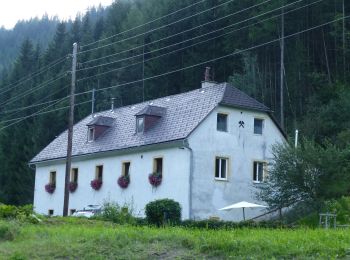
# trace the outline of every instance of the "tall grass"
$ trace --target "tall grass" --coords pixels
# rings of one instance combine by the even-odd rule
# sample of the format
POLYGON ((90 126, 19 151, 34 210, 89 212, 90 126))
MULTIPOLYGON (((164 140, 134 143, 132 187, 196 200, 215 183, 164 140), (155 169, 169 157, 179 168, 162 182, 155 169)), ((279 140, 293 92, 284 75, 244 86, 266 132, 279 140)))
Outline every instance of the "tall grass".
POLYGON ((17 259, 51 259, 55 258, 62 259, 118 259, 183 258, 190 259, 212 257, 226 258, 230 257, 237 258, 257 258, 261 259, 270 258, 322 258, 326 259, 350 257, 350 231, 344 230, 299 229, 294 230, 288 229, 251 229, 247 228, 230 230, 210 230, 188 229, 177 227, 158 228, 126 226, 118 225, 100 221, 81 221, 73 220, 73 223, 69 221, 55 222, 37 225, 26 224, 21 227, 21 231, 14 240, 0 243, 0 259, 9 259, 13 256, 17 259))

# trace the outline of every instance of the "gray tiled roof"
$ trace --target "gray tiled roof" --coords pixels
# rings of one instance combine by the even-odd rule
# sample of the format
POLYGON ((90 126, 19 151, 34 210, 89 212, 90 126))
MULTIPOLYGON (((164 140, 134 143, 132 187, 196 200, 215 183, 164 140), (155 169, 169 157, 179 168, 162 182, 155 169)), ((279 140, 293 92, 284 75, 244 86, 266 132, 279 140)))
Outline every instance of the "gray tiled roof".
POLYGON ((134 115, 137 116, 146 115, 155 116, 161 116, 165 115, 166 109, 167 108, 152 105, 148 105, 143 109, 134 115))
POLYGON ((110 117, 101 116, 97 116, 93 118, 92 121, 87 124, 87 126, 91 126, 95 125, 100 126, 106 126, 110 127, 112 126, 115 119, 110 117))
MULTIPOLYGON (((72 155, 74 156, 129 148, 178 140, 186 138, 215 107, 220 104, 262 111, 270 111, 267 107, 227 83, 223 83, 179 94, 165 97, 129 106, 117 108, 113 111, 106 111, 95 114, 95 118, 99 116, 114 118, 112 126, 101 136, 93 142, 87 142, 87 126, 93 119, 91 115, 80 121, 74 126, 72 155), (135 134, 135 128, 136 122, 135 115, 144 110, 149 105, 166 108, 166 114, 160 118, 154 126, 144 133, 135 134)), ((67 138, 67 131, 65 131, 53 141, 37 155, 32 159, 31 163, 54 159, 64 158, 66 156, 67 138)))

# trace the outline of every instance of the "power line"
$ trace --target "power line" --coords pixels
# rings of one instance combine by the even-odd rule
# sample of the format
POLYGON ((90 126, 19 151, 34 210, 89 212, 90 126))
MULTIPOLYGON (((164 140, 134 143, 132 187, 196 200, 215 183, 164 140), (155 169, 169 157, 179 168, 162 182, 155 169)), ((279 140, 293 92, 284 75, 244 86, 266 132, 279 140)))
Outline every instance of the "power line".
MULTIPOLYGON (((243 50, 241 50, 225 55, 198 63, 182 68, 174 70, 164 73, 149 77, 125 83, 96 90, 97 91, 102 91, 115 88, 132 84, 138 83, 144 80, 148 80, 157 78, 178 72, 184 70, 190 69, 196 67, 215 61, 241 54, 241 53, 252 50, 274 43, 281 41, 281 37, 279 37, 276 39, 252 46, 243 50)), ((284 37, 284 40, 306 32, 317 29, 322 27, 344 19, 349 19, 350 15, 348 16, 342 17, 328 22, 299 31, 295 33, 290 34, 284 37)), ((12 120, 17 120, 17 121, 1 128, 0 127, 0 131, 10 126, 18 123, 30 117, 35 116, 41 114, 48 113, 63 109, 69 106, 49 111, 43 112, 42 111, 56 104, 61 101, 68 97, 66 97, 55 103, 50 105, 35 113, 28 116, 23 117, 12 120)), ((87 103, 90 103, 90 100, 76 104, 79 105, 87 103)), ((75 95, 82 95, 88 92, 82 92, 75 95)))
MULTIPOLYGON (((152 32, 154 32, 167 27, 171 25, 175 24, 188 19, 215 9, 219 7, 234 1, 237 1, 235 0, 229 0, 225 2, 205 10, 194 14, 189 16, 175 21, 150 30, 133 36, 117 41, 107 44, 83 51, 79 52, 79 54, 81 54, 93 51, 99 49, 103 48, 122 42, 142 36, 152 32)), ((272 0, 267 0, 263 2, 258 5, 268 2, 272 0)))
MULTIPOLYGON (((81 63, 81 65, 102 59, 118 55, 129 51, 133 51, 144 47, 150 45, 169 39, 194 30, 202 27, 215 22, 225 19, 238 13, 243 12, 261 5, 267 2, 269 2, 272 0, 267 0, 267 1, 257 4, 254 5, 236 12, 229 14, 211 21, 192 27, 189 29, 170 35, 157 40, 153 41, 150 43, 142 44, 138 46, 125 50, 109 55, 91 60, 81 63)), ((304 0, 299 0, 295 2, 299 2, 304 0)))
MULTIPOLYGON (((224 36, 253 26, 281 16, 281 14, 279 14, 252 24, 238 28, 217 36, 180 48, 177 49, 145 60, 145 62, 147 62, 151 60, 157 59, 161 57, 175 53, 182 50, 187 49, 200 44, 219 38, 224 36)), ((104 72, 100 73, 90 76, 79 79, 78 82, 93 78, 113 72, 121 70, 130 67, 141 64, 144 62, 142 61, 143 62, 138 62, 134 63, 121 67, 104 72)), ((255 18, 263 15, 267 13, 269 13, 267 12, 263 14, 262 14, 252 17, 240 22, 222 28, 205 34, 200 36, 195 37, 178 43, 173 44, 173 45, 177 45, 181 43, 213 33, 218 31, 223 30, 238 24, 255 18)), ((324 1, 325 0, 319 0, 312 3, 287 11, 285 14, 290 13, 295 11, 309 6, 319 2, 324 1)), ((269 12, 272 12, 287 6, 286 4, 286 6, 280 7, 273 10, 269 12)), ((146 53, 144 54, 149 54, 156 51, 157 51, 161 50, 159 49, 152 51, 146 53)), ((288 5, 290 5, 294 4, 295 3, 299 1, 295 2, 288 5)), ((164 47, 160 49, 167 48, 165 47, 164 47)))
POLYGON ((49 80, 43 83, 42 83, 35 87, 24 92, 19 95, 13 97, 1 103, 0 102, 0 106, 7 105, 13 102, 30 94, 52 83, 66 76, 66 73, 63 73, 63 75, 57 77, 57 78, 49 80))
POLYGON ((129 32, 147 25, 164 18, 172 15, 199 4, 204 2, 207 0, 201 0, 195 3, 194 3, 182 8, 170 13, 145 23, 134 27, 121 32, 110 36, 93 42, 83 45, 81 45, 81 48, 83 48, 94 44, 97 43, 107 40, 125 33, 128 32, 129 32))
MULTIPOLYGON (((133 56, 120 59, 113 61, 84 68, 77 70, 78 71, 84 71, 86 70, 104 66, 110 65, 115 63, 132 59, 146 55, 176 46, 202 37, 221 31, 248 21, 265 15, 280 10, 280 9, 288 7, 301 1, 303 0, 299 0, 289 4, 279 7, 269 11, 263 13, 246 19, 215 30, 205 33, 201 35, 190 38, 179 42, 162 47, 155 50, 152 50, 145 53, 139 54, 133 56)), ((319 0, 314 2, 292 10, 293 11, 312 5, 319 2, 323 1, 324 0, 319 0)), ((224 35, 229 34, 225 32, 225 34, 211 38, 201 42, 197 43, 197 44, 221 37, 224 35)), ((268 19, 262 20, 264 21, 272 19, 276 17, 279 17, 281 15, 277 15, 273 17, 268 19)), ((185 47, 186 48, 192 47, 194 45, 189 46, 185 47)), ((230 32, 231 33, 238 30, 234 30, 230 32)), ((241 31, 242 27, 238 29, 241 31)), ((234 13, 232 14, 237 14, 238 12, 234 13)))
MULTIPOLYGON (((36 116, 50 113, 69 108, 69 106, 66 106, 51 110, 42 112, 44 110, 48 108, 49 106, 37 112, 27 116, 17 118, 11 120, 13 121, 17 120, 16 122, 12 123, 1 128, 0 127, 0 131, 18 123, 22 122, 23 120, 36 116)), ((84 101, 76 104, 74 105, 77 106, 82 105, 87 103, 91 103, 91 101, 89 99, 88 101, 84 101)), ((6 121, 1 121, 0 124, 4 122, 6 122, 6 121)), ((64 99, 68 98, 69 96, 66 97, 62 99, 64 99)), ((55 105, 54 103, 53 105, 49 105, 51 106, 55 105)), ((58 102, 55 104, 59 103, 61 102, 58 102)), ((9 120, 7 120, 8 123, 9 120)), ((62 102, 63 100, 60 101, 62 102)))
POLYGON ((1 95, 9 91, 19 85, 39 75, 53 67, 61 63, 66 60, 68 56, 66 56, 58 59, 45 66, 37 71, 30 74, 30 75, 23 77, 15 82, 2 87, 2 91, 0 92, 0 96, 1 95))
MULTIPOLYGON (((251 47, 241 50, 225 55, 215 58, 208 60, 195 64, 182 68, 174 70, 153 76, 142 79, 137 80, 120 84, 118 85, 108 87, 100 89, 96 89, 96 91, 102 91, 132 84, 138 83, 143 81, 144 80, 149 80, 157 78, 178 72, 196 67, 210 63, 219 60, 237 55, 247 51, 253 50, 270 44, 278 42, 282 39, 279 36, 278 38, 270 41, 265 42, 261 44, 255 45, 251 47)), ((339 18, 310 28, 285 36, 284 39, 287 39, 292 37, 312 30, 317 29, 343 19, 349 19, 350 15, 348 16, 339 18)))
MULTIPOLYGON (((36 103, 25 107, 21 107, 16 109, 5 110, 0 112, 0 114, 7 114, 9 113, 22 111, 35 107, 51 103, 56 101, 60 99, 55 99, 57 100, 52 100, 41 103, 36 103)), ((64 89, 59 89, 52 93, 48 96, 46 96, 43 98, 38 101, 40 102, 42 100, 49 98, 63 90, 65 90, 68 86, 68 85, 63 88, 64 89)))

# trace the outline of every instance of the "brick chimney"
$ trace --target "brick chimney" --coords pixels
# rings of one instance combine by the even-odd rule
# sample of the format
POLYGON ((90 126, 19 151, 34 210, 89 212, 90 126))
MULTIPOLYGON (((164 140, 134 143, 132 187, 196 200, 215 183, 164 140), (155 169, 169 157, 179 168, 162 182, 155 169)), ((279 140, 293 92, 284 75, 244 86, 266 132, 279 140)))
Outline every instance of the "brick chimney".
POLYGON ((211 67, 206 67, 204 75, 204 81, 200 82, 202 83, 202 88, 210 87, 215 85, 218 84, 214 81, 211 81, 210 68, 211 67))

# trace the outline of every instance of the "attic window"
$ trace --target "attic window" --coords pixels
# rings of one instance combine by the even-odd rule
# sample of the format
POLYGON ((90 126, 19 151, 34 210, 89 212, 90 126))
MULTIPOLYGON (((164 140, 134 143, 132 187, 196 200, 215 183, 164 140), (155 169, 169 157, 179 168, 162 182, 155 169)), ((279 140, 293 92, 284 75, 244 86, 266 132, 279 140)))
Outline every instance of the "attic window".
POLYGON ((254 134, 261 135, 262 135, 263 131, 263 124, 264 120, 262 120, 264 119, 254 118, 254 134))
POLYGON ((93 127, 89 127, 88 130, 88 142, 92 142, 94 139, 94 128, 93 127))
POLYGON ((217 130, 220 131, 227 132, 227 114, 219 113, 217 115, 217 130))
POLYGON ((144 130, 144 117, 138 117, 136 123, 136 132, 138 133, 142 133, 144 130))

